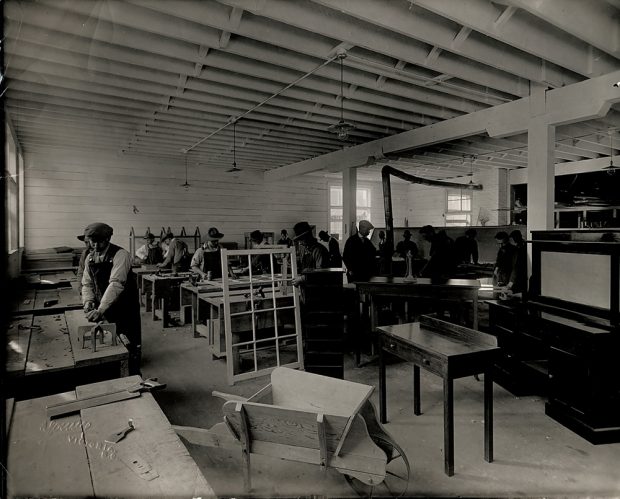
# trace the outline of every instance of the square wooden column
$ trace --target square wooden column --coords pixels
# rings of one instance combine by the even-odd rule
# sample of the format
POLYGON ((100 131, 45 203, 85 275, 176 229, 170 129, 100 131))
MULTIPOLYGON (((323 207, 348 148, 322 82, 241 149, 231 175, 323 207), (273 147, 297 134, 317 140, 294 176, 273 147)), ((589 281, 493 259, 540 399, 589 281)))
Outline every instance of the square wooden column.
POLYGON ((529 237, 532 230, 548 230, 554 228, 554 199, 555 160, 554 156, 555 142, 555 126, 549 124, 538 118, 533 118, 530 122, 528 129, 528 158, 527 181, 527 228, 529 237))
POLYGON ((357 170, 354 168, 349 168, 343 171, 343 241, 346 241, 351 235, 355 234, 357 230, 356 225, 356 203, 357 181, 357 170))

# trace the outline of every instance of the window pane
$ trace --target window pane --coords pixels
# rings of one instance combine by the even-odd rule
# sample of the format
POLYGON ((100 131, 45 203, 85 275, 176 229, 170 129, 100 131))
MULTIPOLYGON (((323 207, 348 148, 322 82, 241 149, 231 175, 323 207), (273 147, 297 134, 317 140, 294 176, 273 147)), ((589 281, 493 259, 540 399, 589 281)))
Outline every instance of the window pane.
POLYGON ((330 187, 330 205, 333 206, 342 206, 343 203, 342 198, 342 188, 340 187, 330 187))
POLYGON ((450 211, 461 211, 461 203, 460 198, 456 199, 450 199, 450 196, 448 199, 447 210, 450 211))
POLYGON ((366 220, 371 222, 370 218, 371 218, 370 210, 365 208, 364 209, 360 208, 357 208, 356 217, 357 222, 358 222, 362 220, 366 220))
POLYGON ((467 213, 451 213, 445 215, 446 226, 467 226, 471 225, 471 214, 467 213))
POLYGON ((471 199, 463 199, 461 205, 461 210, 464 211, 470 211, 471 209, 471 199))

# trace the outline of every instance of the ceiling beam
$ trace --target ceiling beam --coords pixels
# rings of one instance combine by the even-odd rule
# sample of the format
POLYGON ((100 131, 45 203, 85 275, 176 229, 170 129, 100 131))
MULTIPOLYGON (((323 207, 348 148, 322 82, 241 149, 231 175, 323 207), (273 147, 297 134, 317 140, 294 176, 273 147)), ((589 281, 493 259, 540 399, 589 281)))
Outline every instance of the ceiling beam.
MULTIPOLYGON (((556 87, 576 82, 576 75, 565 77, 560 68, 565 68, 583 76, 598 76, 617 69, 617 60, 596 49, 597 62, 591 67, 590 60, 590 52, 588 43, 577 39, 567 40, 566 33, 533 23, 529 16, 519 15, 516 6, 502 7, 486 0, 461 0, 457 2, 450 0, 416 0, 416 4, 433 13, 468 27, 523 52, 539 58, 533 62, 533 71, 538 74, 534 81, 547 83, 551 86, 556 87), (541 60, 545 60, 545 81, 542 80, 541 60)), ((583 24, 597 24, 589 15, 585 15, 583 24)), ((585 9, 590 11, 590 4, 585 9)), ((556 11, 564 11, 563 7, 556 11)), ((585 5, 589 2, 580 2, 585 5)))
MULTIPOLYGON (((371 24, 358 21, 343 13, 339 7, 328 17, 308 3, 291 2, 284 0, 267 0, 260 9, 253 0, 219 0, 227 5, 239 7, 249 11, 256 15, 284 23, 316 34, 350 43, 356 47, 360 47, 414 64, 423 65, 427 54, 426 43, 412 43, 411 39, 380 29, 371 24)), ((512 95, 523 96, 526 91, 513 75, 492 68, 488 65, 454 56, 439 57, 430 67, 441 73, 447 73, 468 81, 474 82, 483 87, 490 87, 512 95)))
MULTIPOLYGON (((524 98, 509 103, 393 136, 377 140, 270 171, 264 175, 267 180, 272 181, 320 170, 339 171, 352 167, 358 167, 365 164, 369 157, 422 147, 482 133, 497 137, 507 136, 527 131, 530 118, 530 98, 524 98)), ((546 92, 546 109, 537 117, 553 125, 558 125, 590 119, 606 115, 613 102, 620 102, 620 89, 612 85, 620 79, 620 70, 607 75, 546 92)))
MULTIPOLYGON (((540 60, 509 45, 492 44, 476 35, 468 25, 454 27, 440 18, 433 16, 418 16, 415 11, 408 10, 403 3, 384 2, 380 4, 373 0, 312 0, 315 2, 369 23, 378 25, 385 29, 445 50, 479 64, 487 66, 489 73, 498 70, 511 75, 513 79, 523 78, 527 80, 540 81, 540 60)), ((575 79, 566 80, 561 69, 553 67, 548 69, 548 76, 554 87, 579 81, 575 79)), ((453 74, 450 70, 440 72, 453 74)))
POLYGON ((508 0, 510 4, 525 10, 564 31, 592 45, 616 58, 620 58, 619 35, 619 9, 603 1, 561 0, 508 0))

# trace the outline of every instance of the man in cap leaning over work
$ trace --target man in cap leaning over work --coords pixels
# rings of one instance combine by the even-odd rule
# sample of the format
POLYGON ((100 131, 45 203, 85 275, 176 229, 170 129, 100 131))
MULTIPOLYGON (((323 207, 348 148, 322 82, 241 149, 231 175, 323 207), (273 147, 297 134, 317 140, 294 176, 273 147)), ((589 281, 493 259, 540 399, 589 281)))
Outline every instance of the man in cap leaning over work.
POLYGON ((155 237, 152 233, 148 232, 144 237, 145 244, 136 250, 136 257, 141 264, 154 265, 163 262, 163 255, 162 250, 158 242, 155 241, 155 237))
POLYGON ((110 242, 113 231, 112 227, 104 223, 91 223, 84 231, 85 241, 89 244, 91 251, 87 258, 82 283, 82 297, 85 313, 88 320, 92 322, 99 322, 103 321, 116 324, 118 334, 123 334, 129 339, 129 374, 139 374, 141 351, 141 333, 140 310, 135 276, 131 270, 131 255, 124 249, 110 242))
POLYGON ((191 270, 199 274, 203 279, 207 277, 207 273, 211 272, 211 278, 222 278, 221 255, 221 249, 219 245, 219 240, 224 236, 216 227, 211 227, 208 231, 207 237, 203 242, 202 246, 196 251, 191 260, 191 270))
POLYGON ((162 243, 169 243, 169 248, 164 258, 163 262, 157 264, 157 267, 162 268, 171 268, 172 272, 186 272, 189 270, 191 259, 189 255, 188 247, 186 243, 175 236, 172 232, 167 232, 162 238, 162 243))
POLYGON ((376 249, 373 244, 368 238, 370 231, 374 226, 368 220, 361 220, 358 225, 359 229, 357 233, 349 237, 346 242, 343 253, 343 260, 347 269, 348 282, 368 281, 372 276, 376 275, 376 249))

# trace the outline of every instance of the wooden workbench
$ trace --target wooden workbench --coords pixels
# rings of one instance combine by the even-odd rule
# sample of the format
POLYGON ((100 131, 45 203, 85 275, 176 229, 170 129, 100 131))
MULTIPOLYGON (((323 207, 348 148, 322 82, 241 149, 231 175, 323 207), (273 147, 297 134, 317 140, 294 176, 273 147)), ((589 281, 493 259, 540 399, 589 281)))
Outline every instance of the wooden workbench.
POLYGON ((491 376, 493 363, 499 355, 496 338, 491 335, 428 317, 423 316, 420 323, 411 323, 377 328, 379 340, 379 357, 380 419, 381 423, 387 423, 387 402, 386 365, 384 359, 384 351, 414 364, 413 390, 415 415, 421 415, 420 390, 420 367, 443 378, 444 414, 444 459, 445 473, 449 476, 454 475, 454 424, 453 379, 484 373, 484 450, 485 460, 489 462, 493 461, 493 413, 492 409, 493 389, 491 376))
POLYGON ((104 393, 126 389, 140 381, 138 375, 78 387, 72 392, 16 402, 7 419, 10 423, 8 435, 8 497, 215 497, 214 492, 176 434, 151 394, 143 393, 140 397, 82 410, 81 413, 49 421, 45 414, 46 406, 65 401, 104 393), (117 444, 105 443, 106 436, 125 428, 130 417, 136 428, 117 444), (137 461, 141 468, 136 466, 132 461, 137 461))
POLYGON ((179 311, 179 287, 181 283, 189 280, 192 274, 188 272, 183 273, 159 275, 155 274, 146 274, 142 276, 142 291, 145 296, 146 304, 146 310, 151 312, 153 320, 161 319, 163 328, 168 326, 170 317, 169 315, 171 311, 179 311))
MULTIPOLYGON (((171 269, 160 269, 155 265, 142 265, 138 267, 132 267, 132 271, 136 276, 136 284, 138 289, 140 305, 144 307, 145 303, 143 297, 145 293, 143 281, 143 277, 146 275, 154 274, 158 272, 164 274, 171 273, 171 269)), ((151 310, 150 306, 151 304, 146 302, 147 311, 151 310)))
MULTIPOLYGON (((201 294, 217 294, 222 295, 222 279, 214 279, 209 281, 205 280, 200 281, 195 284, 188 282, 183 282, 180 286, 180 315, 181 325, 185 324, 188 317, 191 315, 192 330, 195 337, 203 336, 207 336, 207 322, 209 319, 208 311, 204 311, 204 307, 201 307, 198 298, 201 294)), ((250 286, 249 278, 243 277, 233 279, 229 279, 229 290, 248 290, 250 286)), ((261 284, 271 287, 271 280, 266 280, 261 284)), ((277 282, 275 287, 278 288, 277 282)), ((258 281, 260 286, 261 281, 258 281)))
POLYGON ((25 288, 14 297, 12 308, 13 314, 22 314, 27 313, 35 315, 43 314, 60 313, 66 310, 82 309, 82 301, 78 291, 77 277, 73 271, 66 271, 56 271, 22 274, 25 288))
POLYGON ((369 296, 371 304, 371 326, 373 332, 378 324, 378 318, 379 306, 384 303, 388 303, 394 299, 409 299, 429 302, 442 303, 447 301, 459 303, 464 302, 471 302, 473 311, 473 329, 478 330, 478 292, 480 285, 479 280, 465 279, 441 279, 417 278, 415 282, 407 282, 405 278, 393 277, 373 277, 367 282, 357 282, 356 287, 359 294, 369 296))
POLYGON ((69 388, 75 387, 77 383, 126 376, 128 372, 128 351, 120 339, 115 347, 107 340, 106 344, 97 346, 97 351, 93 352, 89 346, 83 347, 78 336, 78 326, 91 326, 80 309, 61 313, 42 315, 25 314, 13 317, 8 327, 6 335, 7 345, 7 355, 6 372, 9 389, 21 397, 53 393, 69 388))
MULTIPOLYGON (((222 292, 214 292, 210 293, 203 293, 198 295, 198 309, 202 312, 197 318, 197 333, 206 333, 210 351, 214 357, 221 358, 226 356, 224 298, 222 292), (207 320, 206 326, 199 323, 200 319, 207 320)), ((232 325, 237 342, 239 335, 252 331, 252 316, 244 314, 249 299, 244 295, 249 294, 249 289, 239 289, 229 292, 232 325)), ((292 292, 285 296, 276 288, 275 297, 278 307, 293 305, 293 296, 292 292)), ((264 298, 255 298, 255 303, 264 304, 266 308, 271 309, 273 297, 273 293, 266 287, 264 298)), ((269 328, 274 326, 272 313, 265 312, 260 315, 260 328, 269 328)), ((292 316, 291 323, 295 323, 292 316)), ((233 360, 238 363, 238 358, 233 360)), ((255 325, 258 333, 258 325, 255 325)), ((283 322, 280 327, 284 326, 283 322)))

